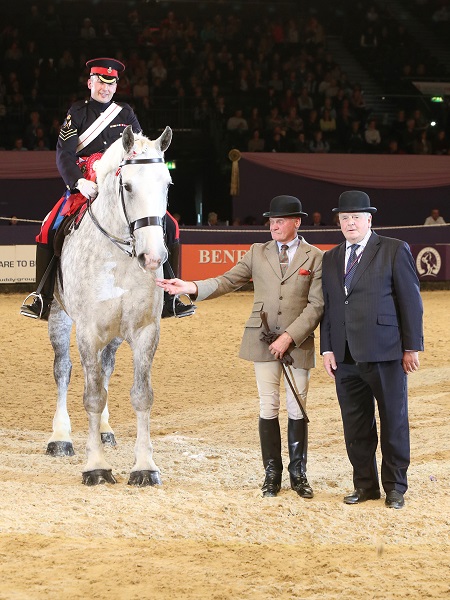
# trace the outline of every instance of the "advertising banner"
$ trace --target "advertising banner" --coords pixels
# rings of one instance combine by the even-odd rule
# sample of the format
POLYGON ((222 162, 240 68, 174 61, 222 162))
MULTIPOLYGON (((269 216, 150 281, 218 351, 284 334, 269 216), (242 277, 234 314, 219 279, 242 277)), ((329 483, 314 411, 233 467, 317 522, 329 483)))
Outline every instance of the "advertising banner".
POLYGON ((0 284, 13 283, 27 283, 35 281, 35 265, 36 245, 4 245, 0 247, 0 284))
MULTIPOLYGON (((248 250, 251 244, 182 244, 181 249, 181 277, 186 280, 198 280, 217 276, 221 275, 233 267, 248 250)), ((335 245, 323 244, 316 245, 323 250, 331 249, 335 245)))
POLYGON ((446 281, 450 280, 450 244, 436 244, 434 245, 412 245, 411 250, 414 257, 418 276, 420 281, 446 281))

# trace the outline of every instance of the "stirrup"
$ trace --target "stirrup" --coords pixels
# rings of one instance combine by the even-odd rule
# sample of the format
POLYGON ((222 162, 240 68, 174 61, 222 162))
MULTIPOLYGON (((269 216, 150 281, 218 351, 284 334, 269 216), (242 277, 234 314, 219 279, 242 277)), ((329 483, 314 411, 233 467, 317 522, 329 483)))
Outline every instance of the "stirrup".
POLYGON ((181 294, 181 296, 185 296, 189 300, 189 304, 184 304, 180 299, 180 295, 174 295, 173 300, 173 313, 176 318, 180 318, 193 315, 197 307, 194 304, 192 300, 188 294, 181 294), (176 309, 177 301, 184 306, 183 312, 177 313, 176 309))
POLYGON ((41 319, 44 311, 44 303, 43 298, 41 294, 36 292, 31 292, 25 299, 22 305, 20 310, 20 314, 24 316, 37 319, 41 319), (31 309, 31 306, 38 302, 35 301, 40 301, 40 309, 39 314, 31 309), (34 298, 32 305, 26 304, 29 298, 34 298))

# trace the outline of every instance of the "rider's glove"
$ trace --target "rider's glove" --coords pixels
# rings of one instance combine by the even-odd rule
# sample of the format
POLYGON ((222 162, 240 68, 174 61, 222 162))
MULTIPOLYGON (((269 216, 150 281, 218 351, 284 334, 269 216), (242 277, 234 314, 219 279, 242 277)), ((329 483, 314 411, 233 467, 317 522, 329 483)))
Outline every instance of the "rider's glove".
POLYGON ((93 200, 97 197, 98 193, 98 187, 96 183, 92 181, 82 178, 80 178, 77 182, 75 186, 84 197, 88 199, 93 200))

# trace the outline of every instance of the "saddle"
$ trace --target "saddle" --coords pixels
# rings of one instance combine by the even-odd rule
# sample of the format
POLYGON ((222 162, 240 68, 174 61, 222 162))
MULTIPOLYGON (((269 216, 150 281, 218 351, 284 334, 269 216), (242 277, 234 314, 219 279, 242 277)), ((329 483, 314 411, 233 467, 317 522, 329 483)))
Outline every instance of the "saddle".
POLYGON ((87 203, 83 203, 74 213, 65 216, 56 230, 53 241, 53 247, 55 256, 60 257, 62 250, 65 238, 68 235, 78 228, 87 210, 87 203))

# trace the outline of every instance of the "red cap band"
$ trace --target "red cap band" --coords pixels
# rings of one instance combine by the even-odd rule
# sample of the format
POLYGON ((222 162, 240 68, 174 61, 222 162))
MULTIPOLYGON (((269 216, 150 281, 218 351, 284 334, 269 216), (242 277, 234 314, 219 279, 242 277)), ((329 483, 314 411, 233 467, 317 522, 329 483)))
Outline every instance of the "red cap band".
POLYGON ((112 77, 118 77, 118 71, 111 68, 108 68, 95 66, 91 68, 91 74, 99 74, 106 75, 112 77))

